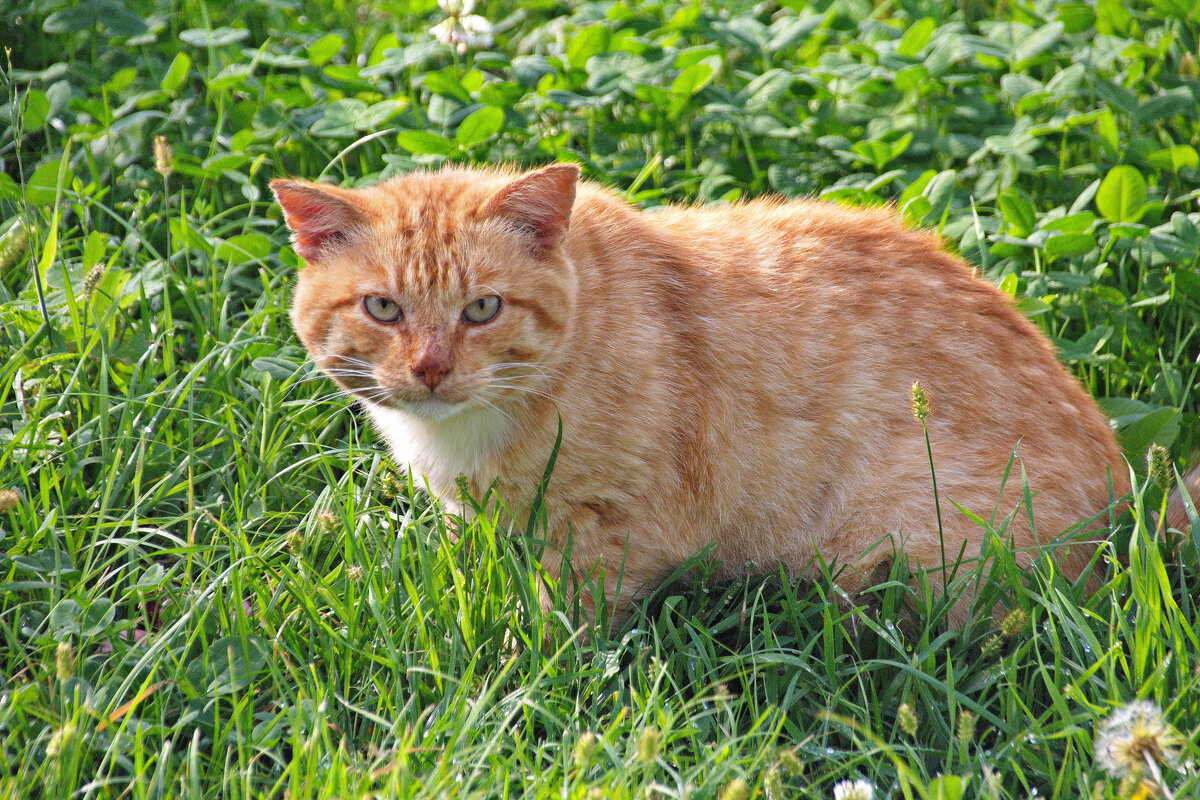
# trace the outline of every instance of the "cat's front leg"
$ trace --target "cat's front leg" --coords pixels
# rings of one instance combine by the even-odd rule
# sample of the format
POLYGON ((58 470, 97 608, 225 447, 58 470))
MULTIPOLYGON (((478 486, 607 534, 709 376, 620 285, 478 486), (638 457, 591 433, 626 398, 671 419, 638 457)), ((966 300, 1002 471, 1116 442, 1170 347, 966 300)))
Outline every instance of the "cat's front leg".
POLYGON ((545 572, 554 583, 553 588, 543 583, 541 594, 542 610, 548 614, 561 607, 575 620, 575 624, 590 627, 607 620, 609 630, 618 629, 626 620, 636 598, 652 590, 682 559, 674 559, 661 547, 662 533, 620 523, 607 524, 596 518, 592 504, 588 504, 566 527, 568 534, 552 538, 542 555, 540 562, 545 572), (656 542, 660 546, 647 546, 656 542))

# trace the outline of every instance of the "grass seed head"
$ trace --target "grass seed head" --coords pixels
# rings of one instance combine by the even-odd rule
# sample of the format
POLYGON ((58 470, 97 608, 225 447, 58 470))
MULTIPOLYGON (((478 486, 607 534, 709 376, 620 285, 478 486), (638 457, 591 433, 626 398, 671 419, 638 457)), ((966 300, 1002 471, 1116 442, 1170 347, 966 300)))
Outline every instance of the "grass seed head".
POLYGON ((874 786, 869 781, 858 779, 856 780, 844 780, 837 783, 833 788, 833 800, 874 800, 874 786))
POLYGON ((299 528, 290 530, 285 536, 285 546, 289 553, 295 556, 300 554, 303 548, 304 540, 303 532, 299 528))
POLYGON ((918 718, 915 710, 910 703, 906 702, 899 706, 897 714, 900 728, 906 734, 911 737, 916 735, 918 724, 918 718))
POLYGON ((782 775, 780 768, 777 766, 769 769, 765 774, 763 784, 766 796, 770 800, 779 800, 786 796, 782 775))
POLYGON ((970 710, 964 709, 959 714, 957 721, 956 737, 960 744, 966 745, 974 741, 976 729, 976 716, 970 710))
POLYGON ((649 726, 644 729, 639 737, 637 748, 637 756, 640 761, 647 763, 655 761, 659 754, 661 746, 661 733, 655 726, 649 726))
POLYGON ((915 418, 923 424, 931 412, 931 406, 927 394, 918 380, 912 384, 911 393, 912 410, 915 418))
POLYGON ((804 770, 804 764, 794 750, 784 750, 779 755, 779 766, 790 776, 795 777, 801 775, 804 770))
POLYGON ((573 749, 573 755, 576 766, 580 767, 584 767, 588 765, 594 755, 599 743, 595 734, 590 731, 585 731, 576 742, 573 749))
POLYGON ((173 172, 173 151, 168 141, 165 136, 159 135, 154 137, 153 143, 154 163, 155 171, 159 173, 164 179, 168 178, 173 172))
POLYGON ((720 800, 745 800, 749 795, 750 788, 747 782, 741 777, 736 777, 729 783, 720 794, 720 800))
POLYGON ((1192 78, 1200 77, 1200 67, 1194 54, 1186 51, 1180 59, 1180 72, 1182 76, 1192 78))
POLYGON ((55 730, 46 746, 46 755, 51 758, 56 758, 60 755, 71 745, 74 740, 76 732, 76 728, 74 724, 69 723, 55 730))
POLYGON ((360 565, 352 565, 347 568, 346 574, 349 581, 356 584, 361 582, 364 575, 364 571, 360 565))
POLYGON ((86 297, 91 298, 98 286, 106 271, 104 265, 97 264, 86 274, 83 284, 83 293, 86 297))
POLYGON ((63 641, 58 643, 55 655, 55 662, 56 676, 59 682, 63 683, 71 679, 75 674, 75 655, 72 646, 69 641, 63 641))
POLYGON ((1001 636, 1005 639, 1012 639, 1022 633, 1026 627, 1028 622, 1028 616, 1024 609, 1019 608, 1015 608, 1007 614, 1001 624, 1000 629, 1001 636))
POLYGON ((324 511, 318 513, 315 517, 318 530, 323 534, 330 534, 338 527, 338 517, 331 512, 324 511))
POLYGON ((1149 701, 1135 701, 1120 708, 1099 726, 1095 740, 1095 755, 1097 763, 1114 778, 1137 778, 1145 767, 1151 765, 1174 765, 1178 763, 1182 737, 1165 719, 1157 705, 1149 701))
POLYGON ((1168 450, 1160 444, 1154 443, 1149 446, 1146 454, 1147 470, 1147 480, 1159 486, 1164 492, 1170 490, 1172 475, 1171 459, 1168 450))

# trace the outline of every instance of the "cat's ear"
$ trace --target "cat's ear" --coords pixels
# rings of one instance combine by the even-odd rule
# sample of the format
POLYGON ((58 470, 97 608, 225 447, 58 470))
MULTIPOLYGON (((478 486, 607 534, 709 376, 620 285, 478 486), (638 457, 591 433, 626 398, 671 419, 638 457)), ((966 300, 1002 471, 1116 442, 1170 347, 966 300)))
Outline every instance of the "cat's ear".
POLYGON ((571 211, 576 195, 576 187, 580 172, 579 167, 573 164, 555 164, 521 176, 501 189, 487 201, 484 207, 484 216, 503 217, 531 237, 537 250, 547 252, 559 244, 567 233, 571 211))
POLYGON ((362 212, 343 196, 346 191, 314 183, 277 179, 270 182, 270 186, 283 211, 286 224, 293 233, 292 239, 296 253, 308 261, 318 261, 330 247, 364 224, 362 212))

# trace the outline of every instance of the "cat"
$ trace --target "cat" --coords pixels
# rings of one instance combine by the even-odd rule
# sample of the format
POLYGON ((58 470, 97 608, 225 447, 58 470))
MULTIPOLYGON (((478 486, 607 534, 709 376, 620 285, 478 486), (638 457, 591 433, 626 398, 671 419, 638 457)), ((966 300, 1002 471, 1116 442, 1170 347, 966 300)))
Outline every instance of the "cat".
MULTIPOLYGON (((356 190, 281 178, 271 184, 305 268, 300 272, 291 314, 295 330, 319 367, 363 404, 398 460, 453 506, 461 475, 475 494, 493 485, 518 520, 529 508, 561 428, 561 443, 545 495, 547 571, 556 576, 568 548, 575 579, 602 579, 605 600, 616 616, 688 558, 709 547, 724 576, 744 575, 748 563, 813 578, 820 559, 836 565, 838 586, 853 596, 893 554, 893 543, 940 578, 942 562, 977 557, 985 531, 953 504, 986 518, 1013 515, 1006 531, 1023 565, 1072 526, 1101 513, 1129 490, 1128 469, 1111 428, 1093 401, 1059 362, 1050 343, 1007 297, 942 248, 934 234, 911 229, 889 208, 848 208, 809 199, 759 199, 727 205, 639 211, 596 183, 581 181, 578 166, 561 162, 532 171, 454 167, 414 173, 356 190), (923 426, 913 415, 912 390, 919 380, 932 406, 926 421, 940 502, 941 535, 923 426), (1032 492, 1033 526, 1025 510, 1022 469, 1032 492), (1013 475, 1000 488, 1015 449, 1013 475)), ((1095 547, 1086 538, 1057 549, 1057 564, 1072 579, 1089 567, 1095 547)), ((950 624, 961 626, 970 607, 965 598, 952 609, 950 624)))

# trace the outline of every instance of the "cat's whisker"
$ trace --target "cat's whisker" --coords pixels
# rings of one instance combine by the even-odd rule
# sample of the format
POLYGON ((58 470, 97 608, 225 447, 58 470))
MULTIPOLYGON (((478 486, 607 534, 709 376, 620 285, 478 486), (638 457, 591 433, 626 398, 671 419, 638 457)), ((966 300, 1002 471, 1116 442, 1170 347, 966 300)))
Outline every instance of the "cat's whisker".
POLYGON ((480 372, 491 374, 500 372, 503 370, 520 370, 518 369, 530 370, 532 374, 536 373, 546 377, 557 377, 562 375, 563 371, 559 368, 527 363, 512 362, 514 363, 502 363, 490 365, 480 368, 480 372))
POLYGON ((488 384, 488 389, 494 389, 532 395, 549 399, 554 399, 553 395, 546 391, 526 386, 505 384, 503 383, 492 382, 488 384))
POLYGON ((481 394, 475 394, 474 398, 486 406, 492 409, 506 418, 511 423, 515 425, 516 421, 509 413, 495 404, 489 401, 486 397, 481 394))

